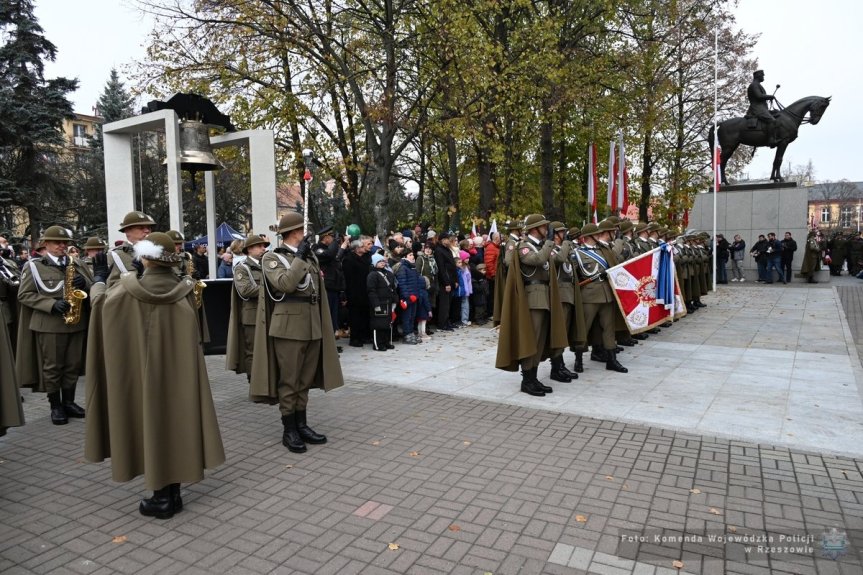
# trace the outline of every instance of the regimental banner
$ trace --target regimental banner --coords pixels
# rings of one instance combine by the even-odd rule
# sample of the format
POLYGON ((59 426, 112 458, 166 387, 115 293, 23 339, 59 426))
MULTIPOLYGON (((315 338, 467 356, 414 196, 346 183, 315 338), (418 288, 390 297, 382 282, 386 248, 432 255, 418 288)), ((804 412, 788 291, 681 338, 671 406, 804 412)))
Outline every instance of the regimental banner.
POLYGON ((669 320, 686 315, 686 309, 681 294, 674 268, 670 245, 663 244, 659 247, 607 270, 608 280, 630 333, 635 334, 651 329, 669 320), (669 284, 673 277, 673 304, 668 296, 663 299, 664 284, 669 284))

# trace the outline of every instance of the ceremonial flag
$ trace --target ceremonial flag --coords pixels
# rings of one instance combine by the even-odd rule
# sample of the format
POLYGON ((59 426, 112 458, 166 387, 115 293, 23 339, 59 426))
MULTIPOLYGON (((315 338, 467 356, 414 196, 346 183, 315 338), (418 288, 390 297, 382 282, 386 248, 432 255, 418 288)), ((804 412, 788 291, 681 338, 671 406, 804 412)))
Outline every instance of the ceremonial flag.
POLYGON ((612 213, 616 210, 616 195, 615 191, 616 187, 616 177, 617 171, 615 149, 615 142, 611 140, 610 145, 608 173, 608 180, 607 203, 612 213))
POLYGON ((596 156, 596 152, 594 144, 590 142, 588 150, 588 171, 587 200, 589 219, 594 223, 598 223, 597 202, 597 175, 596 171, 597 167, 596 156))
POLYGON ((491 239, 491 238, 494 233, 498 233, 498 231, 496 223, 496 219, 493 221, 489 230, 489 239, 491 239))
POLYGON ((686 315, 686 310, 675 273, 671 246, 664 243, 659 247, 607 270, 609 284, 614 294, 629 331, 634 334, 649 330, 675 317, 686 315))
POLYGON ((472 228, 470 233, 470 237, 471 239, 475 238, 478 235, 475 221, 473 221, 472 224, 472 228))
POLYGON ((379 236, 375 235, 375 239, 373 245, 379 247, 377 248, 383 249, 383 246, 380 240, 379 236))
POLYGON ((683 213, 682 221, 683 223, 683 228, 684 232, 687 228, 688 230, 689 222, 689 209, 685 209, 683 213))
POLYGON ((714 157, 713 167, 714 169, 714 191, 717 192, 720 190, 721 176, 721 149, 718 145, 718 142, 715 142, 714 157))
POLYGON ((616 202, 617 208, 622 210, 627 208, 628 200, 628 182, 626 166, 625 150, 622 131, 619 134, 619 153, 617 167, 617 193, 616 202))

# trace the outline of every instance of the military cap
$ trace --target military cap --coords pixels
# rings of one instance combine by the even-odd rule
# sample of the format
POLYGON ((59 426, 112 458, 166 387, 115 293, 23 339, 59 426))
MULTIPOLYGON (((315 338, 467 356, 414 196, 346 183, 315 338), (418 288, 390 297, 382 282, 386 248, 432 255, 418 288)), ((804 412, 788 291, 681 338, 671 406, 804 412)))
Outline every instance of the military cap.
POLYGON ((668 227, 666 226, 661 226, 656 230, 659 236, 663 236, 667 233, 668 229, 668 227))
POLYGON ((326 226, 318 231, 317 230, 317 235, 322 238, 323 237, 327 235, 333 235, 333 226, 329 225, 330 226, 326 226))
POLYGON ((598 232, 611 232, 616 231, 617 227, 615 223, 605 220, 598 224, 598 232))
POLYGON ((523 223, 519 220, 509 220, 511 221, 507 221, 505 225, 508 230, 512 231, 519 230, 523 228, 523 223))
POLYGON ((559 221, 552 221, 549 225, 554 232, 565 231, 566 231, 567 228, 566 228, 565 224, 559 221))
POLYGON ((676 237, 680 234, 680 230, 674 227, 669 227, 666 233, 666 237, 670 236, 672 237, 676 237))
POLYGON ((545 216, 538 214, 529 214, 525 219, 523 225, 523 229, 526 231, 551 223, 543 217, 545 216))
POLYGON ((621 232, 624 233, 628 232, 634 228, 635 224, 631 220, 627 219, 624 219, 619 222, 618 226, 621 232))
POLYGON ((71 242, 73 239, 72 231, 61 226, 55 225, 46 229, 41 239, 43 242, 47 240, 56 241, 62 241, 71 242))
POLYGON ((609 216, 604 219, 613 223, 616 225, 622 220, 619 216, 612 215, 609 216))
POLYGON ((120 226, 119 231, 122 231, 128 227, 139 226, 155 226, 156 224, 152 218, 144 213, 139 211, 134 211, 126 214, 120 226))
POLYGON ((634 230, 636 234, 638 234, 644 231, 648 231, 648 224, 644 222, 638 222, 640 223, 636 224, 634 230))
POLYGON ((573 227, 568 229, 568 235, 569 239, 573 240, 577 238, 581 235, 581 229, 577 227, 573 227))
POLYGON ((248 254, 248 248, 258 245, 262 244, 266 247, 270 246, 270 242, 265 239, 257 234, 251 234, 245 239, 242 251, 244 254, 248 254))
POLYGON ((289 212, 280 219, 277 228, 277 233, 282 234, 300 228, 304 226, 304 220, 301 214, 294 212, 289 212))
POLYGON ((660 227, 660 225, 656 222, 651 222, 647 224, 647 231, 650 232, 657 231, 660 227))
POLYGON ((137 258, 173 265, 178 264, 184 259, 182 255, 175 252, 175 247, 173 239, 167 234, 163 232, 155 232, 148 235, 147 239, 137 242, 134 246, 134 253, 137 258))
POLYGON ((177 244, 181 244, 185 242, 185 238, 183 234, 178 231, 174 230, 170 230, 165 233, 171 238, 175 245, 177 244))
POLYGON ((95 236, 88 238, 86 242, 83 247, 84 250, 97 249, 104 249, 108 247, 107 243, 100 238, 95 236))
POLYGON ((580 235, 583 237, 593 236, 594 235, 601 232, 598 225, 593 223, 587 223, 581 230, 580 235))

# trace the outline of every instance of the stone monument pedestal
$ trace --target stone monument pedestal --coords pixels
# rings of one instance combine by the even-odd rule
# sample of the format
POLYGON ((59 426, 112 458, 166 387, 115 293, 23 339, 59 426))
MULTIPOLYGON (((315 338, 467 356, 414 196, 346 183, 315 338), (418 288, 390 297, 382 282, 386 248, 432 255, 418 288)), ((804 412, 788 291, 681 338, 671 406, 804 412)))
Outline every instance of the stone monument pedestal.
MULTIPOLYGON (((748 283, 758 280, 756 261, 748 254, 759 237, 773 231, 781 242, 786 232, 790 232, 797 243, 792 265, 792 282, 806 281, 796 277, 800 270, 808 229, 808 192, 806 188, 798 188, 795 182, 785 183, 748 184, 723 186, 716 196, 716 232, 724 235, 729 243, 733 242, 734 235, 739 234, 746 243, 745 256, 743 261, 744 277, 748 283)), ((697 195, 689 219, 689 228, 713 232, 713 191, 697 195)), ((729 260, 727 267, 730 281, 731 265, 729 260)), ((819 274, 816 278, 821 282, 826 280, 819 274)), ((829 282, 829 272, 826 276, 829 282)))

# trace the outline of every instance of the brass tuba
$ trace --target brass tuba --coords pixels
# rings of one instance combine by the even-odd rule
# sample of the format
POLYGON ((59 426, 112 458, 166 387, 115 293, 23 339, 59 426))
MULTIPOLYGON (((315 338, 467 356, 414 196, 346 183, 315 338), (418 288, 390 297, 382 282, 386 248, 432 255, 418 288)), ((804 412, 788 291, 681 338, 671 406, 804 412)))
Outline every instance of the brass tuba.
POLYGON ((87 298, 88 294, 82 290, 74 288, 73 282, 76 271, 73 257, 68 256, 68 262, 65 272, 65 283, 64 287, 65 301, 70 304, 70 309, 64 316, 64 321, 66 325, 75 325, 79 323, 81 318, 82 304, 83 300, 87 298))
POLYGON ((196 271, 192 254, 188 254, 188 274, 192 279, 196 281, 193 291, 196 308, 201 308, 202 304, 202 291, 208 286, 202 280, 195 280, 194 276, 196 271))

